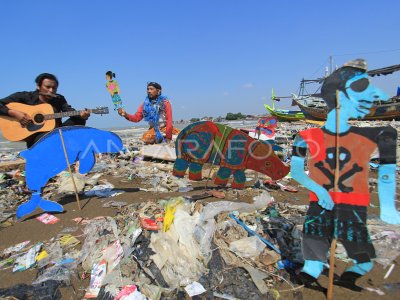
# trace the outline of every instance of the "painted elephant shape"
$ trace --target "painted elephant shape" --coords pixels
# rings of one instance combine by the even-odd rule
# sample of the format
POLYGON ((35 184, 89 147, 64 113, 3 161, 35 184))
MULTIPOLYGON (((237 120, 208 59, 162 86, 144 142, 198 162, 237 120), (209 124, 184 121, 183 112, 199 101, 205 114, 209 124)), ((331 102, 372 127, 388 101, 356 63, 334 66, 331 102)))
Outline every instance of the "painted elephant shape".
POLYGON ((215 184, 220 185, 226 185, 233 172, 233 181, 231 186, 234 188, 243 188, 246 180, 244 169, 250 169, 265 174, 275 180, 283 178, 289 171, 290 167, 283 163, 277 156, 272 149, 271 145, 263 143, 252 138, 243 132, 221 124, 217 124, 210 121, 200 121, 192 124, 183 129, 178 136, 176 140, 176 159, 173 170, 173 175, 177 177, 183 177, 189 167, 189 179, 198 181, 202 179, 202 168, 204 163, 210 163, 220 166, 215 180, 215 184))

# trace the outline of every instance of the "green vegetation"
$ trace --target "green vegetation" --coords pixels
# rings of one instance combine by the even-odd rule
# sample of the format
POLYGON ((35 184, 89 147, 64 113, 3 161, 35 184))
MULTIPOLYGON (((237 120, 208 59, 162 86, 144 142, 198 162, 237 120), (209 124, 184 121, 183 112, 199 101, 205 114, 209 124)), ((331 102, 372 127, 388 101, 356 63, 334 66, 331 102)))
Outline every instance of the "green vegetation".
POLYGON ((246 116, 241 114, 240 112, 235 114, 230 112, 228 113, 227 114, 225 118, 227 120, 241 120, 246 118, 246 116))
POLYGON ((200 118, 191 118, 190 121, 192 123, 200 121, 200 118))

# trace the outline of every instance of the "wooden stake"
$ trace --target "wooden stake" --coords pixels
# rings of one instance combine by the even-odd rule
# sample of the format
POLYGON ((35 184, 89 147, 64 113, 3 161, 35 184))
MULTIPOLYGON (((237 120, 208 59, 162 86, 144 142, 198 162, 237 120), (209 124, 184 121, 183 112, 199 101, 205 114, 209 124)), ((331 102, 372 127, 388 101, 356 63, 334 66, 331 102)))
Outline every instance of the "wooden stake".
POLYGON ((67 163, 71 178, 74 188, 76 198, 79 210, 81 211, 80 199, 79 198, 77 189, 73 175, 69 161, 68 155, 66 149, 61 129, 59 129, 59 133, 61 140, 64 153, 66 161, 66 163, 67 163))
POLYGON ((224 130, 220 141, 219 145, 212 162, 206 182, 205 189, 207 189, 210 176, 212 168, 213 167, 218 153, 219 153, 222 143, 224 139, 225 131, 226 133, 227 126, 224 126, 224 130))
MULTIPOLYGON (((339 94, 337 90, 336 93, 336 125, 335 144, 336 150, 335 148, 336 153, 335 162, 334 185, 334 193, 338 192, 339 171, 339 145, 340 147, 339 140, 340 121, 339 119, 340 111, 339 94)), ((335 253, 337 241, 336 237, 334 236, 331 243, 330 252, 330 266, 329 271, 328 284, 327 299, 332 300, 333 290, 334 271, 335 265, 334 266, 335 260, 335 253)), ((334 232, 337 230, 334 226, 334 232)))

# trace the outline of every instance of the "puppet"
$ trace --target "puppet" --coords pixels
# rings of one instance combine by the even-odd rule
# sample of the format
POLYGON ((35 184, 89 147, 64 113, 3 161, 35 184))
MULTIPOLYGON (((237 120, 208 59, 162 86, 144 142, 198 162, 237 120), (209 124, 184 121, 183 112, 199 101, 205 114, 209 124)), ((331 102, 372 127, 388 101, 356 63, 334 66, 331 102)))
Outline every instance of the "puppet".
POLYGON ((243 188, 246 180, 244 169, 251 169, 269 176, 275 180, 283 178, 289 171, 289 167, 282 162, 275 154, 270 145, 254 139, 243 132, 224 125, 218 124, 208 121, 204 121, 191 124, 181 131, 176 140, 176 152, 177 158, 174 165, 173 174, 178 177, 183 177, 189 167, 189 178, 192 180, 202 180, 202 168, 204 163, 211 163, 220 166, 215 182, 218 185, 226 185, 232 173, 234 179, 232 185, 233 188, 243 188))
POLYGON ((19 206, 17 210, 17 217, 18 219, 32 212, 39 207, 44 211, 53 212, 63 212, 63 207, 59 204, 49 200, 42 199, 41 195, 41 191, 49 179, 66 169, 68 165, 79 161, 79 172, 82 174, 89 172, 95 164, 95 154, 102 153, 115 153, 121 151, 123 146, 122 142, 118 135, 110 132, 82 126, 64 126, 56 129, 45 135, 40 139, 30 148, 19 153, 26 161, 26 182, 28 187, 32 192, 32 196, 28 202, 19 206), (68 161, 67 163, 64 151, 64 145, 67 152, 68 161), (61 137, 60 130, 63 132, 61 137))
POLYGON ((291 169, 291 176, 310 191, 310 204, 303 227, 303 252, 305 263, 300 275, 305 285, 312 285, 322 273, 329 249, 331 240, 340 240, 354 264, 342 274, 335 284, 355 290, 362 290, 355 283, 357 279, 373 269, 372 259, 376 256, 367 228, 367 209, 370 200, 368 175, 370 155, 378 148, 380 155, 380 164, 378 174, 378 194, 380 202, 380 219, 391 224, 400 224, 400 215, 395 206, 396 141, 398 132, 390 126, 382 127, 354 127, 347 122, 351 118, 362 118, 369 113, 374 101, 388 101, 387 95, 370 83, 367 72, 367 65, 364 60, 358 59, 347 63, 324 80, 321 91, 322 96, 329 109, 327 120, 323 127, 309 129, 299 132, 294 142, 291 169), (308 160, 309 175, 305 174, 304 165, 306 156, 308 160))
POLYGON ((119 94, 120 94, 120 89, 117 81, 114 79, 112 78, 115 78, 115 73, 114 73, 111 71, 107 71, 106 74, 106 78, 107 82, 106 85, 107 89, 111 95, 114 106, 114 110, 118 110, 119 108, 123 108, 122 101, 119 94))
POLYGON ((268 137, 271 138, 273 138, 275 134, 275 130, 278 124, 278 118, 274 116, 270 116, 268 117, 263 117, 258 120, 258 123, 256 129, 257 132, 262 133, 268 137))

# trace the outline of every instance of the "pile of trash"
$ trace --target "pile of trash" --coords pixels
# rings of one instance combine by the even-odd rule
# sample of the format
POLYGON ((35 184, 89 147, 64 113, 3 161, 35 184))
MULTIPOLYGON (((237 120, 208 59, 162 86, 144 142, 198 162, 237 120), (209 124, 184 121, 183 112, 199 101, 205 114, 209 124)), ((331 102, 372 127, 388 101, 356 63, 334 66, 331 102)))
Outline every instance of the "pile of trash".
MULTIPOLYGON (((125 299, 176 299, 179 294, 192 296, 200 294, 206 298, 219 297, 223 299, 245 298, 256 299, 272 297, 276 299, 280 293, 276 288, 276 284, 285 282, 294 293, 299 293, 291 279, 299 270, 303 262, 301 247, 302 233, 299 227, 306 213, 306 207, 280 202, 275 202, 268 192, 259 190, 252 203, 232 201, 194 202, 181 197, 176 197, 165 200, 130 204, 121 208, 115 217, 97 217, 91 220, 78 218, 76 227, 63 229, 55 238, 32 245, 27 241, 0 252, 0 269, 12 268, 15 273, 36 267, 38 271, 37 278, 29 285, 22 285, 0 290, 0 296, 4 297, 23 292, 39 297, 43 290, 49 290, 57 300, 59 287, 71 286, 73 281, 91 278, 85 291, 74 288, 77 297, 104 299, 120 299, 123 295, 131 297, 125 299)), ((379 244, 377 261, 389 266, 397 255, 400 248, 398 229, 375 220, 370 221, 372 239, 379 244)), ((336 257, 346 260, 339 245, 336 257)))
MULTIPOLYGON (((87 197, 96 197, 105 198, 114 197, 125 192, 122 190, 116 190, 113 184, 104 179, 104 176, 109 175, 123 182, 135 184, 143 191, 160 193, 171 192, 187 192, 194 189, 186 178, 177 178, 171 175, 172 168, 172 164, 165 164, 148 161, 144 161, 142 156, 137 156, 132 160, 128 160, 132 157, 122 153, 118 155, 99 155, 98 161, 90 173, 82 175, 78 172, 73 172, 73 181, 70 172, 64 171, 59 174, 48 182, 43 190, 43 195, 45 199, 51 199, 55 200, 66 195, 74 194, 76 188, 77 192, 87 197)), ((15 220, 15 213, 18 206, 29 199, 31 193, 27 188, 25 182, 25 173, 18 168, 9 172, 0 173, 0 227, 6 227, 11 225, 15 220)), ((75 169, 78 169, 78 165, 74 165, 75 169)))
MULTIPOLYGON (((301 299, 302 295, 294 280, 304 262, 301 249, 302 234, 301 229, 307 209, 306 205, 296 205, 288 201, 277 202, 270 196, 273 192, 292 193, 299 191, 284 180, 275 182, 246 170, 247 181, 255 181, 254 186, 241 190, 229 189, 207 191, 198 195, 185 194, 193 189, 192 182, 171 176, 172 164, 144 160, 140 155, 138 142, 128 142, 125 151, 117 155, 102 155, 90 173, 85 175, 74 172, 73 176, 77 190, 86 197, 99 197, 104 199, 102 206, 116 208, 117 214, 113 217, 75 218, 76 226, 62 228, 60 232, 49 240, 33 243, 26 241, 0 251, 0 270, 19 272, 35 268, 37 273, 33 282, 0 289, 0 297, 10 297, 40 299, 61 299, 61 288, 71 289, 75 298, 118 299, 176 299, 200 295, 208 300, 217 297, 221 299, 275 299, 292 293, 294 298, 301 299), (104 179, 104 175, 109 175, 123 182, 136 184, 140 190, 155 193, 180 192, 182 196, 129 204, 111 199, 125 191, 116 189, 113 184, 104 179), (276 286, 285 286, 283 291, 276 286)), ((15 221, 15 208, 30 197, 24 183, 24 173, 19 170, 0 173, 0 227, 10 226, 15 221)), ((392 269, 400 249, 400 226, 388 225, 376 219, 368 219, 372 239, 377 251, 377 262, 392 269)), ((48 183, 43 191, 44 198, 53 199, 61 195, 75 193, 70 172, 63 172, 48 183)), ((305 128, 282 123, 281 137, 275 140, 283 148, 284 160, 289 162, 293 136, 297 131, 305 128)), ((345 261, 349 260, 343 247, 339 242, 336 252, 336 258, 345 261)), ((53 224, 59 221, 58 217, 47 214, 40 217, 43 223, 53 224)))
MULTIPOLYGON (((176 298, 177 293, 186 293, 191 296, 202 294, 210 296, 241 297, 252 295, 259 297, 267 295, 273 287, 276 280, 286 280, 281 274, 285 266, 301 264, 302 260, 300 248, 301 234, 293 222, 277 214, 278 204, 264 191, 254 198, 254 202, 250 204, 241 202, 221 201, 206 203, 192 202, 182 197, 173 198, 157 202, 137 203, 123 207, 115 217, 99 217, 89 220, 81 219, 77 228, 66 228, 50 240, 31 245, 28 241, 2 251, 0 269, 12 268, 14 272, 21 271, 34 267, 38 269, 37 277, 30 286, 23 286, 27 293, 35 292, 39 286, 70 286, 72 277, 79 278, 90 277, 90 283, 85 293, 84 298, 117 299, 121 293, 134 294, 136 298, 128 299, 145 299, 176 298)), ((17 288, 13 287, 8 289, 0 289, 0 296, 7 296, 17 288)))
POLYGON ((28 200, 28 196, 29 192, 27 190, 25 184, 24 172, 22 172, 18 169, 12 171, 0 173, 0 228, 11 226, 13 222, 15 215, 16 209, 19 205, 28 200))

